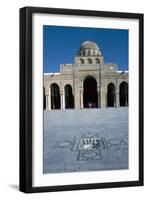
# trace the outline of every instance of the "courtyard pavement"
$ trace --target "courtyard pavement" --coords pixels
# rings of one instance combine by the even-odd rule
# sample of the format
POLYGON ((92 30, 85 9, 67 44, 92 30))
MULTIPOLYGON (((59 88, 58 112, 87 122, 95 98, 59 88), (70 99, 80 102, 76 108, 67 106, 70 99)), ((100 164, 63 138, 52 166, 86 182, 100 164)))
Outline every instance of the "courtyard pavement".
POLYGON ((128 169, 128 108, 124 107, 119 108, 94 109, 72 110, 60 110, 44 111, 44 140, 43 167, 44 173, 76 172, 85 171, 111 170, 128 169))

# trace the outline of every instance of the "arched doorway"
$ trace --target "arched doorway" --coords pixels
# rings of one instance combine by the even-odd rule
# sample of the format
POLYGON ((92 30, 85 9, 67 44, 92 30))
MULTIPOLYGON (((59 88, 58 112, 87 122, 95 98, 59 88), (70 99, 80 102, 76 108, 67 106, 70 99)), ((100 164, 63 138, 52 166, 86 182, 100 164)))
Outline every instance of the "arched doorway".
POLYGON ((115 85, 112 83, 110 83, 107 87, 107 106, 110 107, 114 107, 116 102, 116 96, 115 89, 115 85))
POLYGON ((122 82, 119 87, 119 92, 120 106, 128 106, 128 83, 126 82, 122 82))
POLYGON ((60 97, 60 90, 58 85, 54 83, 51 85, 51 109, 60 109, 61 108, 60 97))
POLYGON ((97 86, 97 82, 95 78, 90 76, 89 76, 84 80, 83 89, 84 87, 83 100, 84 108, 90 108, 88 107, 97 108, 98 106, 98 99, 97 86))
POLYGON ((46 99, 45 92, 45 88, 43 86, 43 108, 45 111, 46 107, 46 99))
POLYGON ((65 108, 67 109, 74 108, 74 98, 72 92, 72 88, 69 84, 67 85, 66 85, 64 89, 65 91, 65 108))

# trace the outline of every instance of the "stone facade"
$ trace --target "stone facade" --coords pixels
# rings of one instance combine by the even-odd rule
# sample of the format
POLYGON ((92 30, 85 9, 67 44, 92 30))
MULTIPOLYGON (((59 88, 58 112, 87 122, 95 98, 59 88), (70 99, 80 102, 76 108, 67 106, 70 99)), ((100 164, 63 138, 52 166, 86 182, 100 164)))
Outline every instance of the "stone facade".
POLYGON ((44 73, 44 109, 50 110, 53 109, 62 109, 73 108, 77 109, 90 108, 100 108, 111 107, 128 106, 128 71, 118 71, 116 64, 111 63, 107 64, 104 62, 104 58, 99 48, 95 42, 89 41, 85 41, 81 46, 77 54, 74 59, 74 64, 60 64, 60 73, 44 73))

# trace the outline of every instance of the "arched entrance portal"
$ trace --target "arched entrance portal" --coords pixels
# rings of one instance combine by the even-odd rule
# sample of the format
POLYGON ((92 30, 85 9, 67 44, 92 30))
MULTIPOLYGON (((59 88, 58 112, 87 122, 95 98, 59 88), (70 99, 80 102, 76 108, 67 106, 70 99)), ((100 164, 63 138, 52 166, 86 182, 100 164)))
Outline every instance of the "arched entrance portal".
POLYGON ((70 85, 66 85, 65 88, 65 108, 67 109, 74 108, 74 100, 72 92, 72 87, 70 85))
POLYGON ((110 83, 107 87, 107 106, 110 107, 114 107, 116 102, 116 96, 115 89, 115 85, 112 83, 110 83))
POLYGON ((58 85, 54 83, 54 84, 51 85, 51 109, 60 109, 61 108, 60 97, 60 90, 58 85))
POLYGON ((119 96, 120 102, 120 106, 128 106, 128 83, 124 82, 123 81, 120 85, 119 90, 119 96))
POLYGON ((90 77, 92 76, 88 77, 84 80, 84 82, 83 89, 84 87, 83 100, 84 108, 97 108, 98 106, 98 101, 97 86, 97 82, 94 77, 90 77))

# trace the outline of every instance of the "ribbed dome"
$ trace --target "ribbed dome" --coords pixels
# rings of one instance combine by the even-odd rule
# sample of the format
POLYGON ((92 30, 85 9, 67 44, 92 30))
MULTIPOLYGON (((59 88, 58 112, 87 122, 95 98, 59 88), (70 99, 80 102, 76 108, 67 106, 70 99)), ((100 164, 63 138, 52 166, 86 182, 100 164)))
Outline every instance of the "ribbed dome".
POLYGON ((86 41, 81 45, 80 49, 92 49, 99 50, 99 49, 96 43, 91 41, 86 41))
POLYGON ((92 56, 101 55, 101 54, 100 50, 98 46, 95 42, 91 41, 85 41, 80 47, 79 52, 78 50, 78 55, 83 56, 88 56, 88 55, 92 56))

